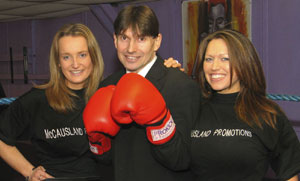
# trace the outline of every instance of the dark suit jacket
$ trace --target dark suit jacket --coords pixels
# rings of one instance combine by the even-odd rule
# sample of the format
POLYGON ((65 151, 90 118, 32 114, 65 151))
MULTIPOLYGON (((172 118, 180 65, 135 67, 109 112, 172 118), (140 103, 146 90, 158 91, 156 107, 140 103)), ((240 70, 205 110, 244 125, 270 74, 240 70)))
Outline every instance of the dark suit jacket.
MULTIPOLYGON (((178 69, 172 68, 166 68, 163 64, 163 60, 158 58, 146 76, 146 78, 152 82, 160 92, 164 98, 167 106, 169 109, 176 125, 176 132, 174 137, 167 143, 157 146, 151 144, 147 139, 145 128, 134 123, 127 125, 122 125, 120 132, 116 136, 113 141, 113 147, 112 151, 114 168, 115 181, 161 181, 192 180, 190 171, 176 171, 176 166, 179 162, 188 164, 189 162, 188 146, 191 127, 196 118, 200 101, 200 90, 197 83, 192 80, 183 72, 178 69)), ((126 72, 123 70, 108 77, 101 83, 100 87, 102 87, 113 84, 117 84, 119 80, 126 72)))

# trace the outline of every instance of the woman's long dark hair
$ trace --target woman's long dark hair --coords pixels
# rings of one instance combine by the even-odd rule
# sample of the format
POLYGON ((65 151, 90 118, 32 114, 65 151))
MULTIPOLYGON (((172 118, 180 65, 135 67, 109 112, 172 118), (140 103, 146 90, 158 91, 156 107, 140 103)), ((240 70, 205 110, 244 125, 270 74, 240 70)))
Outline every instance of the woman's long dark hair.
POLYGON ((258 55, 253 45, 249 39, 239 32, 228 29, 223 29, 215 32, 207 36, 201 43, 199 49, 199 58, 197 68, 197 79, 202 88, 202 93, 205 98, 210 98, 214 92, 206 80, 204 75, 203 64, 207 47, 210 41, 214 39, 220 39, 224 40, 227 46, 230 60, 230 71, 231 75, 230 84, 232 83, 232 78, 233 72, 234 70, 240 82, 240 90, 236 101, 235 108, 238 117, 245 122, 251 127, 255 125, 261 128, 263 122, 275 129, 276 120, 276 116, 279 112, 283 113, 277 104, 266 97, 266 84, 263 69, 258 55))

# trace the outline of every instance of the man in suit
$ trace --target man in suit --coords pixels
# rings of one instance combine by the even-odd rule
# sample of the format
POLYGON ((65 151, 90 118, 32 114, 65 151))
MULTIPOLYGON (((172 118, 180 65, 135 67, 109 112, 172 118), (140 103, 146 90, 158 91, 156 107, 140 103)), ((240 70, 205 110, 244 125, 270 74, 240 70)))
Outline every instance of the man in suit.
MULTIPOLYGON (((161 144, 153 144, 147 139, 145 127, 135 123, 122 125, 120 130, 113 140, 112 152, 113 158, 115 181, 140 180, 146 181, 161 180, 167 181, 182 180, 191 180, 190 172, 186 171, 176 171, 176 166, 178 155, 187 155, 188 149, 188 145, 190 133, 190 128, 197 115, 200 102, 200 91, 198 85, 183 72, 176 68, 165 68, 163 59, 156 54, 161 44, 162 36, 159 32, 159 24, 156 16, 152 9, 146 6, 128 6, 120 11, 114 23, 114 42, 120 62, 122 63, 125 69, 113 74, 104 80, 100 86, 105 87, 109 85, 116 85, 122 76, 127 73, 132 72, 137 73, 150 81, 158 90, 162 96, 173 118, 176 125, 176 131, 174 135, 168 142, 161 144)), ((189 156, 185 158, 188 162, 189 156)), ((135 81, 130 83, 134 85, 135 81)), ((150 97, 153 95, 145 95, 150 97)))

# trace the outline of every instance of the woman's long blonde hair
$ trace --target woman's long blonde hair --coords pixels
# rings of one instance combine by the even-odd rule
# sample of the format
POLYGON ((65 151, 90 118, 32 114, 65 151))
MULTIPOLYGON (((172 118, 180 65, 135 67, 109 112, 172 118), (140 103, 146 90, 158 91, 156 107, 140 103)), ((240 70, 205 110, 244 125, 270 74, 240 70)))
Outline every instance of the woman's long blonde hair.
POLYGON ((197 77, 201 87, 203 96, 207 98, 210 98, 214 92, 206 80, 203 68, 203 64, 207 47, 210 41, 214 39, 221 39, 225 41, 227 46, 230 60, 230 71, 231 75, 230 84, 231 87, 233 71, 234 70, 240 82, 241 88, 235 104, 235 110, 239 118, 251 126, 255 125, 261 128, 263 122, 272 127, 275 128, 276 120, 276 116, 279 112, 284 114, 277 104, 270 100, 266 96, 266 84, 263 69, 258 55, 255 48, 249 39, 239 32, 228 29, 223 29, 215 32, 207 36, 201 43, 199 49, 199 59, 197 67, 197 77))
POLYGON ((50 53, 49 63, 50 71, 50 78, 49 82, 43 85, 35 86, 36 88, 45 89, 48 102, 53 109, 60 112, 65 112, 76 109, 76 106, 72 98, 77 96, 67 87, 65 81, 65 77, 59 65, 59 41, 61 37, 68 36, 81 36, 85 38, 87 42, 89 52, 93 66, 93 70, 88 78, 85 83, 85 91, 84 98, 86 102, 95 92, 98 88, 99 84, 102 79, 104 68, 104 64, 102 54, 99 46, 93 34, 90 29, 86 26, 77 22, 76 24, 67 24, 60 28, 55 35, 51 46, 50 53))

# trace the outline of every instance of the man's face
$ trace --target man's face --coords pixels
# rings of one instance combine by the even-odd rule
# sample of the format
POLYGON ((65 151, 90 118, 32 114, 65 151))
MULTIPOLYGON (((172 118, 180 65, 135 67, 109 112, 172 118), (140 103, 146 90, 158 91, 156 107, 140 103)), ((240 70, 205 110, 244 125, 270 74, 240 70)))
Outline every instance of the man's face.
POLYGON ((218 4, 216 5, 211 7, 210 13, 209 16, 209 33, 215 32, 216 31, 225 27, 227 22, 225 13, 225 9, 223 5, 222 4, 218 4))
POLYGON ((114 35, 114 43, 117 50, 118 57, 120 61, 127 70, 137 73, 146 65, 152 60, 156 53, 156 52, 160 46, 162 37, 160 33, 156 38, 154 38, 150 36, 140 36, 138 30, 136 34, 134 32, 131 28, 129 28, 121 34, 119 35, 114 35))

